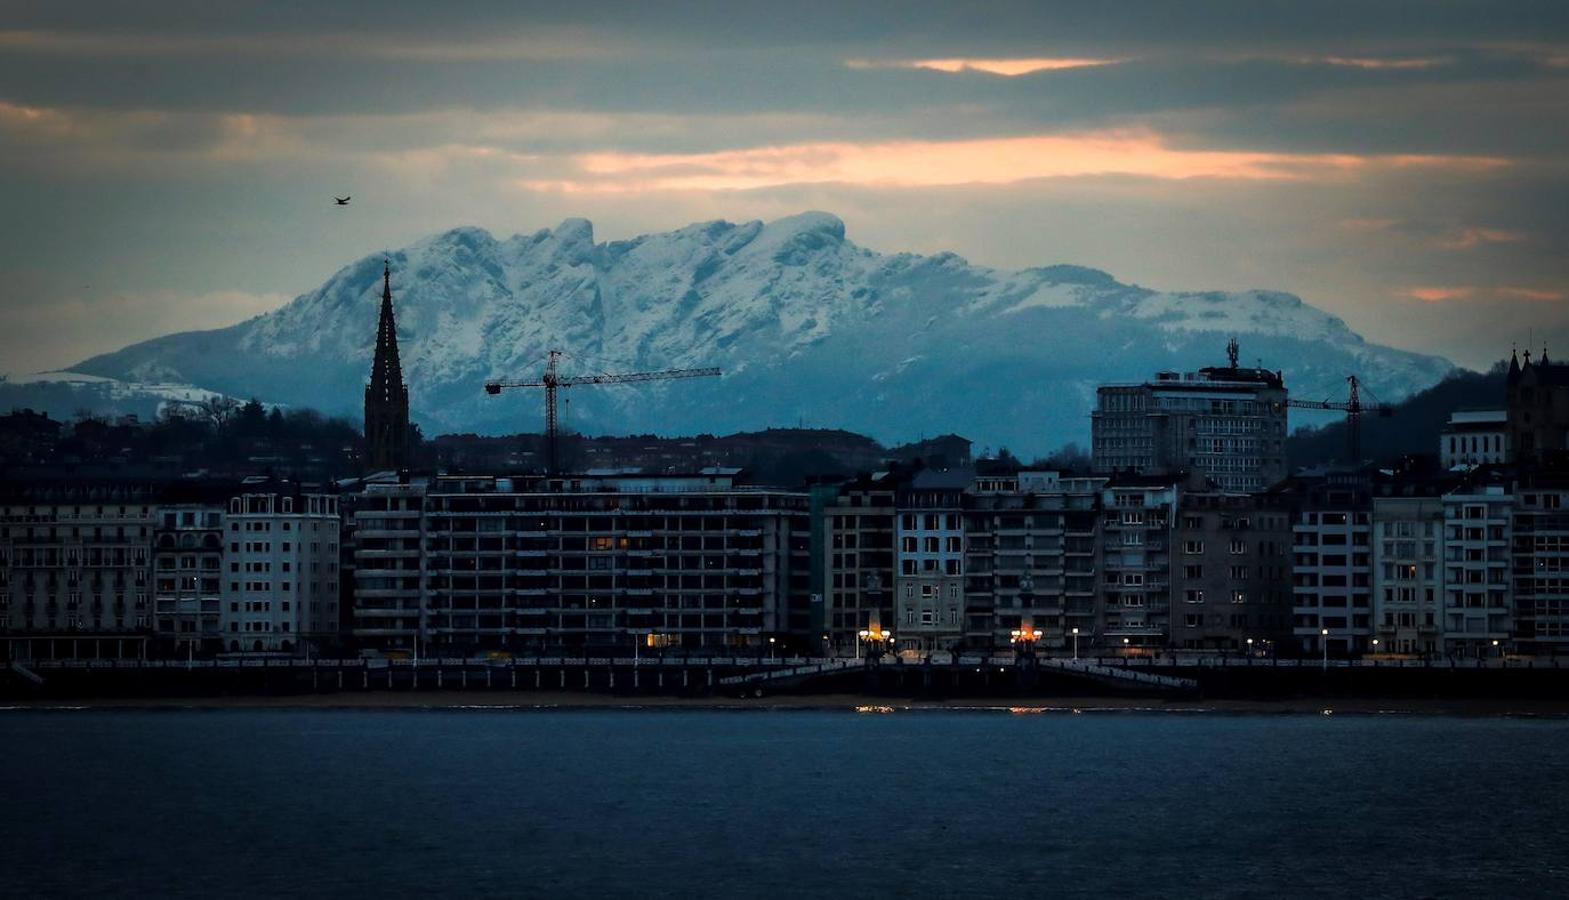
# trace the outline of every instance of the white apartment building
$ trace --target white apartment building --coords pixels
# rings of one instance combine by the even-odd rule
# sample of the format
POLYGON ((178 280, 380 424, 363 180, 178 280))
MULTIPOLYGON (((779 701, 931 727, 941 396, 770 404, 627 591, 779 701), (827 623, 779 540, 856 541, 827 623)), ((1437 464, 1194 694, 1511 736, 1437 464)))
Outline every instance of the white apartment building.
POLYGON ((1454 656, 1483 658, 1500 655, 1509 649, 1511 629, 1511 517, 1514 500, 1507 479, 1491 472, 1445 495, 1443 639, 1445 652, 1454 656))
POLYGON ((1375 636, 1379 644, 1368 649, 1374 652, 1429 655, 1440 653, 1440 622, 1443 611, 1444 585, 1443 538, 1446 507, 1440 496, 1402 496, 1373 498, 1373 611, 1375 636))
POLYGON ((306 653, 317 651, 322 643, 336 639, 339 629, 339 545, 341 526, 336 495, 266 493, 245 493, 230 500, 224 518, 224 534, 227 541, 221 599, 223 641, 227 652, 306 653))

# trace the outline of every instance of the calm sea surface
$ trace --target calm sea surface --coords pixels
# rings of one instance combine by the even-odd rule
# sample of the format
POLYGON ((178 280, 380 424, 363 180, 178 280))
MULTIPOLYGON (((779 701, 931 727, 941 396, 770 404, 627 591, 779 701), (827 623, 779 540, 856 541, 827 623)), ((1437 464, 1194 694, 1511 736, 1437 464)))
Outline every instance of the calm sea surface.
POLYGON ((76 895, 869 897, 1022 896, 1254 896, 1258 895, 1563 896, 1569 892, 1569 722, 1460 718, 904 712, 887 715, 808 711, 11 711, 0 711, 0 892, 7 896, 76 895))

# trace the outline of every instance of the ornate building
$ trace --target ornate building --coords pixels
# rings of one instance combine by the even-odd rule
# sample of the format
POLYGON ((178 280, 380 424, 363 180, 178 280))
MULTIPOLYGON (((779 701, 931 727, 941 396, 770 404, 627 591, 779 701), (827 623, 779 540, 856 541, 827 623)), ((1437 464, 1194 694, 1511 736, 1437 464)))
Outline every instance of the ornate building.
POLYGON ((402 469, 407 467, 409 439, 408 391, 402 377, 390 287, 390 264, 384 272, 384 284, 373 367, 365 393, 366 467, 373 471, 402 469))

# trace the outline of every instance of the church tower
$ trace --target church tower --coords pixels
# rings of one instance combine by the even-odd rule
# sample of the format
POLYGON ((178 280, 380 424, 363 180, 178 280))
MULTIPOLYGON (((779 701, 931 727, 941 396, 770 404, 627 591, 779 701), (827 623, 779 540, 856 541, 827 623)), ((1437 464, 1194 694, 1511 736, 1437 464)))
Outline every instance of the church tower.
POLYGON ((384 270, 384 282, 373 368, 365 393, 364 415, 366 444, 366 464, 369 471, 398 470, 407 467, 409 440, 408 392, 402 376, 390 287, 390 262, 384 270))

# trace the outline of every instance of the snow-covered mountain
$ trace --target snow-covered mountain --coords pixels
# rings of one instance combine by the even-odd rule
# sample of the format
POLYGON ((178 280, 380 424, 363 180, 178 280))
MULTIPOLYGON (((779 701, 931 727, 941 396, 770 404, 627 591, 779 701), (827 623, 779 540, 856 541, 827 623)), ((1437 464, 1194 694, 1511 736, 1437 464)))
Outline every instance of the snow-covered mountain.
POLYGON ((768 223, 709 222, 625 241, 595 243, 590 222, 571 218, 555 228, 500 240, 477 228, 459 228, 389 253, 368 255, 274 313, 226 329, 170 335, 82 362, 73 371, 134 384, 178 384, 358 417, 373 348, 383 258, 390 259, 403 362, 415 417, 428 433, 538 430, 542 398, 522 391, 487 397, 480 385, 490 378, 537 376, 548 348, 563 348, 568 372, 627 371, 692 366, 722 366, 724 378, 573 389, 565 415, 568 426, 590 433, 714 433, 794 423, 850 428, 891 443, 954 430, 984 444, 1032 454, 1085 438, 1097 383, 1145 378, 1158 370, 1223 364, 1227 337, 1239 336, 1245 363, 1281 368, 1296 396, 1339 397, 1346 373, 1359 372, 1382 400, 1392 401, 1435 382, 1453 367, 1444 360, 1367 343, 1342 322, 1288 294, 1267 291, 1168 293, 1127 285, 1100 271, 1068 265, 1008 271, 978 267, 953 254, 881 254, 847 241, 843 222, 831 214, 811 212, 768 223))

